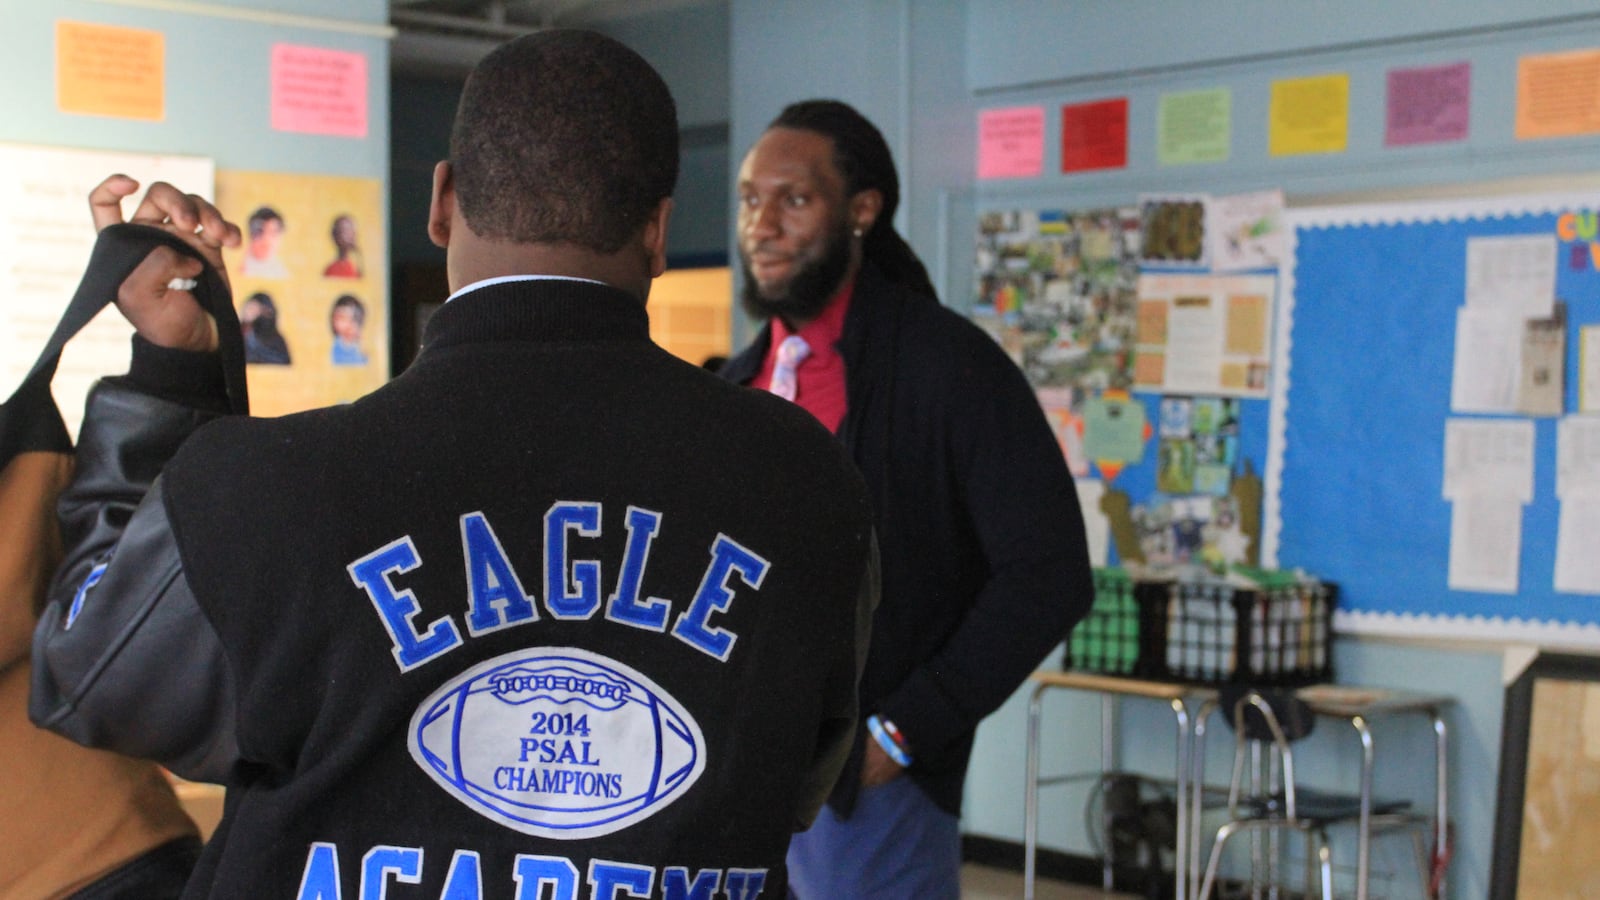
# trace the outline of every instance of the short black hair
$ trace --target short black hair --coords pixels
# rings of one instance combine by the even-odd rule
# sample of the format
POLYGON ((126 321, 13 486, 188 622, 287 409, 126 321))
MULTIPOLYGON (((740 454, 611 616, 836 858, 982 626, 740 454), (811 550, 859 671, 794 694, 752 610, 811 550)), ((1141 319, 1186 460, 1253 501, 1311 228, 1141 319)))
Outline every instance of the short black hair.
POLYGON ((256 209, 247 220, 247 228, 250 236, 258 236, 263 232, 265 224, 270 221, 277 221, 282 229, 285 225, 283 218, 275 209, 269 206, 263 206, 256 209))
POLYGON ((254 302, 263 308, 269 316, 275 317, 277 312, 275 303, 272 297, 268 294, 264 292, 255 292, 245 299, 245 303, 254 302))
POLYGON ((364 324, 365 312, 365 306, 361 300, 350 294, 341 294, 332 305, 329 312, 331 331, 333 316, 342 308, 349 308, 352 312, 355 321, 358 326, 364 324))
POLYGON ((863 258, 876 264, 889 279, 931 296, 937 296, 924 265, 894 228, 892 221, 900 200, 900 186, 892 153, 880 130, 856 109, 841 101, 829 99, 811 99, 790 104, 770 123, 769 128, 785 128, 809 131, 830 139, 833 145, 833 162, 844 181, 846 198, 864 190, 875 189, 882 195, 882 207, 871 229, 863 238, 863 258))
POLYGON ((476 66, 463 91, 450 139, 456 198, 469 228, 485 238, 523 243, 569 243, 600 252, 615 252, 639 232, 662 199, 672 196, 678 173, 678 129, 674 99, 660 76, 641 56, 614 39, 587 30, 555 29, 532 33, 500 45, 476 66))

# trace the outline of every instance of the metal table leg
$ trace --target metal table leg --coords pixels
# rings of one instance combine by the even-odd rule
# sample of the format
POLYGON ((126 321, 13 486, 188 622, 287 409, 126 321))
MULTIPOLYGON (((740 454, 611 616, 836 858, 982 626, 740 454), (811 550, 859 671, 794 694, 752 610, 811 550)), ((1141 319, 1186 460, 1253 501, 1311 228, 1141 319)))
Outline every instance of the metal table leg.
POLYGON ((1030 698, 1028 712, 1026 756, 1024 900, 1034 900, 1036 884, 1036 861, 1038 830, 1040 731, 1042 696, 1050 685, 1040 684, 1034 690, 1030 698))
POLYGON ((1360 799, 1358 833, 1357 893, 1357 900, 1368 900, 1369 888, 1373 773, 1374 758, 1373 737, 1365 717, 1357 715, 1349 719, 1358 733, 1362 746, 1362 763, 1360 783, 1360 799))

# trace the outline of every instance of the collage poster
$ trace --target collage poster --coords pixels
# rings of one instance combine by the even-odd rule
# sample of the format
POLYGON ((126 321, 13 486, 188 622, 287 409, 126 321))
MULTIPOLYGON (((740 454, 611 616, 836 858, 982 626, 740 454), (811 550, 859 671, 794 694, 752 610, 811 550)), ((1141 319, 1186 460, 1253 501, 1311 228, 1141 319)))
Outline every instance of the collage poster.
MULTIPOLYGON (((1087 477, 1091 458, 1084 442, 1084 416, 1108 396, 1125 409, 1133 382, 1134 352, 1138 321, 1138 256, 1141 248, 1139 211, 1110 208, 1075 212, 1052 210, 1012 210, 983 213, 979 226, 973 320, 993 336, 1021 368, 1037 392, 1075 476, 1087 477)), ((1102 475, 1114 477, 1106 470, 1133 460, 1105 458, 1102 475)))
POLYGON ((354 400, 383 384, 389 373, 387 258, 381 182, 376 179, 219 170, 216 174, 216 203, 226 218, 239 224, 244 236, 241 247, 225 255, 244 338, 252 414, 270 416, 354 400))
POLYGON ((1095 564, 1141 564, 1155 568, 1203 565, 1217 572, 1232 563, 1255 564, 1259 557, 1259 478, 1243 440, 1241 399, 1266 400, 1281 194, 1267 192, 1228 198, 1201 195, 1143 196, 1139 205, 1078 211, 1017 209, 980 214, 971 318, 1001 345, 1030 382, 1076 479, 1095 564), (1114 542, 1115 559, 1097 549, 1097 532, 1114 542), (1215 244, 1218 232, 1233 239, 1215 244))

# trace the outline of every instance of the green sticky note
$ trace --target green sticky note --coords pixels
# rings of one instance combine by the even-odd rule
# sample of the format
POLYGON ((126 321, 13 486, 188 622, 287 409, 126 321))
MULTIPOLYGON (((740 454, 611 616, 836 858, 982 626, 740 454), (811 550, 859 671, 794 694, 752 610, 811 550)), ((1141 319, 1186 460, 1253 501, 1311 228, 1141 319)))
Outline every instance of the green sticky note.
POLYGON ((1158 161, 1160 165, 1176 165, 1228 161, 1231 149, 1231 91, 1226 88, 1164 94, 1160 98, 1157 123, 1158 161))

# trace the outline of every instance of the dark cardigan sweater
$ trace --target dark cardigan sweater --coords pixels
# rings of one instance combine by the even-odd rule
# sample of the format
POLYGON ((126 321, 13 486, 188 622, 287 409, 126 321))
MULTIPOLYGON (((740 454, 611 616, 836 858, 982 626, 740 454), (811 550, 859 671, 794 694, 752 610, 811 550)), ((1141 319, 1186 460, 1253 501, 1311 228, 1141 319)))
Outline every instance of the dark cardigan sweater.
MULTIPOLYGON (((877 711, 892 720, 907 737, 915 758, 909 773, 940 807, 957 814, 976 726, 1011 694, 1087 612, 1094 597, 1083 520, 1062 452, 1021 372, 988 335, 935 300, 891 283, 869 262, 857 279, 838 349, 845 360, 849 409, 838 435, 865 477, 874 501, 882 565, 882 595, 860 693, 862 717, 877 711)), ((770 326, 720 371, 725 378, 746 384, 758 373, 770 340, 770 326)), ((855 751, 829 803, 843 814, 853 809, 866 727, 857 730, 855 751)))

